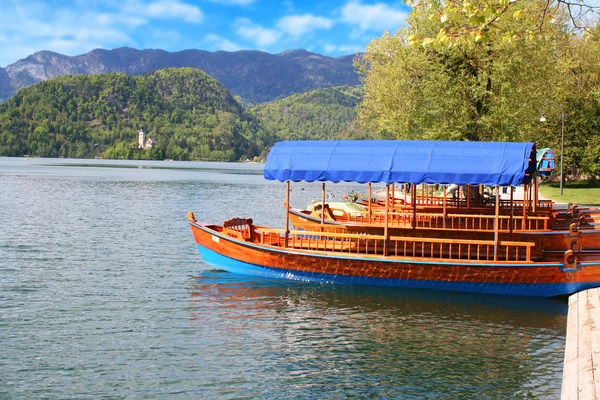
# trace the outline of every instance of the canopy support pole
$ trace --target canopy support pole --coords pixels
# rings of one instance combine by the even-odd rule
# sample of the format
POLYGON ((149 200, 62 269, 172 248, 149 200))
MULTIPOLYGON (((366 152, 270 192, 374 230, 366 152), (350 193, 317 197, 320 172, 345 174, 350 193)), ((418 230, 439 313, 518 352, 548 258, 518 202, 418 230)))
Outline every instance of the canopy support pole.
POLYGON ((371 214, 372 196, 372 184, 370 181, 368 184, 368 206, 367 210, 368 212, 367 221, 370 225, 371 221, 371 214))
POLYGON ((388 256, 388 244, 389 234, 388 230, 389 218, 389 188, 390 190, 389 184, 386 184, 386 201, 385 205, 384 234, 384 239, 383 252, 384 256, 388 256))
POLYGON ((325 230, 324 229, 325 209, 325 198, 326 194, 325 189, 326 189, 325 185, 326 185, 324 181, 322 184, 322 194, 321 213, 321 231, 325 230))
POLYGON ((524 230, 526 229, 527 218, 528 198, 527 193, 528 195, 528 185, 524 185, 523 192, 523 210, 522 225, 521 229, 524 230))
POLYGON ((512 185, 510 188, 510 226, 509 228, 511 236, 512 241, 512 237, 514 225, 514 188, 512 185))
POLYGON ((391 188, 391 206, 393 210, 395 207, 395 185, 396 184, 392 183, 391 188))
POLYGON ((285 230, 284 243, 284 247, 287 248, 288 247, 289 235, 289 211, 290 189, 290 180, 286 181, 286 189, 285 210, 286 210, 285 217, 285 230))
POLYGON ((534 196, 533 209, 533 213, 535 213, 537 212, 537 208, 539 197, 539 193, 538 188, 539 190, 538 183, 538 179, 537 175, 534 175, 534 196))
POLYGON ((500 200, 499 202, 500 187, 496 185, 497 196, 496 194, 495 203, 495 212, 494 235, 494 261, 497 261, 498 257, 499 232, 499 220, 500 200))
POLYGON ((471 207, 471 185, 467 185, 467 209, 470 209, 471 207))
POLYGON ((479 206, 483 206, 485 204, 484 197, 485 191, 485 187, 482 183, 480 186, 479 184, 479 189, 480 197, 479 195, 480 202, 479 206))
POLYGON ((443 226, 444 230, 446 228, 447 210, 447 197, 446 199, 447 193, 447 187, 448 186, 444 185, 443 190, 443 226))
POLYGON ((416 186, 413 187, 412 196, 413 215, 412 222, 412 228, 415 229, 416 229, 416 213, 417 207, 416 190, 416 186))

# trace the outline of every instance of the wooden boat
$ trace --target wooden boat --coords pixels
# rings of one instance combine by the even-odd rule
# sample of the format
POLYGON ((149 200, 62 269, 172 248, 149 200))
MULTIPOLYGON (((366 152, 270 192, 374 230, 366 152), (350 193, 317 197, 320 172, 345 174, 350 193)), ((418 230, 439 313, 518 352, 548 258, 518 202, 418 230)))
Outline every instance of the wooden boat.
MULTIPOLYGON (((426 208, 414 210, 390 209, 387 214, 387 223, 390 229, 417 229, 472 230, 487 232, 494 232, 496 219, 493 209, 475 209, 461 210, 426 208)), ((600 236, 600 230, 597 224, 600 214, 596 211, 571 207, 565 210, 555 210, 551 209, 545 212, 523 214, 514 209, 510 212, 500 213, 498 217, 498 229, 502 232, 532 232, 555 231, 568 231, 571 224, 577 222, 582 230, 597 230, 600 236)), ((379 210, 350 211, 335 204, 325 203, 324 207, 318 204, 306 209, 291 208, 289 215, 292 226, 298 229, 321 229, 323 225, 330 228, 340 228, 344 226, 355 231, 369 232, 369 228, 376 230, 383 228, 386 222, 386 212, 379 210)))
POLYGON ((207 263, 231 272, 277 278, 455 291, 490 294, 548 297, 566 295, 588 288, 600 286, 600 250, 592 237, 582 230, 577 222, 572 223, 568 231, 546 232, 507 232, 500 229, 499 199, 495 203, 494 229, 483 234, 477 230, 437 229, 417 229, 391 230, 389 212, 379 232, 335 232, 314 224, 309 230, 289 230, 290 181, 332 181, 383 182, 389 186, 392 182, 479 184, 498 187, 531 183, 535 170, 534 143, 494 143, 391 141, 335 141, 323 142, 307 141, 302 142, 281 142, 275 145, 267 159, 264 178, 286 182, 285 229, 275 229, 254 225, 251 219, 235 218, 219 225, 197 222, 192 213, 188 213, 188 219, 202 258, 207 263), (481 167, 479 171, 471 172, 472 164, 481 167))

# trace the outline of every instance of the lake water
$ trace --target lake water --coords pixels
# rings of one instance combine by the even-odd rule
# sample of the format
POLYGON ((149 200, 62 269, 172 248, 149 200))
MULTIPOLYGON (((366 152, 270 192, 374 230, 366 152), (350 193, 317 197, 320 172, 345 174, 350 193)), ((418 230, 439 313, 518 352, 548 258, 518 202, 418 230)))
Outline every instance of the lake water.
MULTIPOLYGON (((567 303, 553 300, 481 296, 269 280, 230 274, 203 264, 186 221, 186 212, 194 210, 197 220, 218 223, 233 217, 252 217, 255 223, 283 227, 285 184, 264 181, 261 164, 250 164, 0 158, 0 399, 191 399, 393 398, 398 399, 555 399, 560 397, 566 326, 567 303)), ((292 183, 292 206, 302 206, 321 197, 321 184, 292 183)), ((361 185, 329 184, 326 192, 338 199, 361 185)))

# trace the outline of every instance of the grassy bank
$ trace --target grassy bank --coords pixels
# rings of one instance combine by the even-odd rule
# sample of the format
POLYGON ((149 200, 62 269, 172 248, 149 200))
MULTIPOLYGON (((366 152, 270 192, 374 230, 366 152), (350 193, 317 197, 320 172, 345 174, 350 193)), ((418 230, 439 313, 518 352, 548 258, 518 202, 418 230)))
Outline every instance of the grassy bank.
POLYGON ((589 181, 571 181, 569 182, 565 182, 563 190, 563 196, 560 195, 560 186, 559 182, 555 182, 541 185, 540 190, 541 195, 558 203, 573 203, 583 205, 600 205, 600 183, 589 181))

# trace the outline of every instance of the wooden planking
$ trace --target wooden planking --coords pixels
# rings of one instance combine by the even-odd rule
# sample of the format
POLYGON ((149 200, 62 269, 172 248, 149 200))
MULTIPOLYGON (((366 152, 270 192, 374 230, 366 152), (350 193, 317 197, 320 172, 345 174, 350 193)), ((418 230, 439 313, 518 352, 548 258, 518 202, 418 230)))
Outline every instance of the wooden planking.
POLYGON ((589 317, 590 331, 590 337, 589 344, 591 353, 590 362, 590 369, 588 373, 592 381, 592 385, 594 398, 600 397, 600 290, 596 289, 592 290, 588 290, 589 317))
POLYGON ((562 391, 561 398, 564 400, 576 400, 578 397, 578 346, 577 339, 579 336, 578 330, 579 322, 578 304, 579 298, 579 293, 569 296, 569 310, 567 320, 566 345, 563 370, 562 391))
POLYGON ((593 376, 590 374, 592 366, 590 338, 591 332, 590 315, 588 296, 589 291, 584 291, 580 296, 578 309, 579 319, 578 351, 579 355, 578 360, 578 398, 585 399, 595 399, 593 387, 593 376))
POLYGON ((564 360, 562 390, 561 399, 566 400, 600 399, 600 288, 592 288, 572 295, 569 299, 569 309, 567 323, 567 330, 565 356, 564 360))

